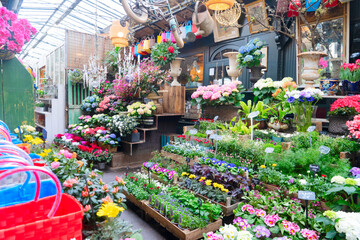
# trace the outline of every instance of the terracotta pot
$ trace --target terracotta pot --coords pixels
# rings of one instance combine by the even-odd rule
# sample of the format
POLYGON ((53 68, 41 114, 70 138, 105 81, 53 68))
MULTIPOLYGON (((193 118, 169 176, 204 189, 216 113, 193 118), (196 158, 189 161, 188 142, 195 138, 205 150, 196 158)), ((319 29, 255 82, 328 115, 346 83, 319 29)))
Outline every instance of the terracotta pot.
POLYGON ((224 105, 220 106, 204 106, 203 109, 203 117, 205 118, 209 118, 213 119, 216 116, 218 116, 220 120, 229 122, 237 115, 239 108, 232 105, 224 105))
POLYGON ((301 78, 305 80, 306 88, 312 88, 314 84, 314 80, 318 79, 320 77, 318 71, 318 64, 321 57, 326 57, 327 55, 328 54, 321 52, 311 51, 309 52, 304 52, 297 55, 304 63, 303 71, 301 74, 301 78))

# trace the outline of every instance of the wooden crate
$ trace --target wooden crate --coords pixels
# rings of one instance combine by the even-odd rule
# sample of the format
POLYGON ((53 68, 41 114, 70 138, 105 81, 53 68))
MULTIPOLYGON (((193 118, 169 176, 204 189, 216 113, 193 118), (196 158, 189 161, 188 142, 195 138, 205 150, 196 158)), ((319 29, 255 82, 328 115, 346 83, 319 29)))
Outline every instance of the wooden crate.
MULTIPOLYGON (((161 150, 161 153, 163 157, 169 158, 179 163, 187 165, 185 164, 187 164, 186 159, 187 158, 173 153, 167 152, 163 150, 161 150)), ((194 164, 198 162, 198 157, 193 158, 195 159, 190 159, 189 166, 193 166, 194 164)))
POLYGON ((123 193, 126 197, 127 201, 131 202, 132 203, 141 209, 143 209, 143 205, 144 201, 142 200, 137 200, 133 195, 128 193, 125 191, 123 191, 123 193))
POLYGON ((172 87, 168 86, 166 86, 163 88, 169 92, 164 93, 163 98, 163 112, 166 113, 181 114, 185 114, 185 87, 181 86, 176 86, 172 87))
MULTIPOLYGON (((166 185, 175 184, 177 184, 178 180, 178 176, 176 175, 174 175, 174 179, 172 183, 167 182, 162 179, 157 175, 151 172, 150 171, 151 178, 156 180, 166 185)), ((148 174, 148 171, 146 169, 142 168, 141 167, 141 172, 145 174, 148 174)))
POLYGON ((210 202, 214 204, 216 204, 220 206, 225 217, 226 216, 230 216, 234 214, 233 211, 233 210, 237 208, 237 206, 242 202, 238 202, 236 203, 231 205, 231 200, 229 196, 227 199, 226 205, 219 203, 208 198, 207 197, 200 194, 195 193, 196 196, 204 200, 205 201, 210 202))
POLYGON ((196 230, 181 229, 177 226, 175 225, 165 217, 151 207, 148 202, 144 202, 143 206, 143 210, 151 217, 170 232, 181 240, 194 240, 199 239, 203 237, 203 233, 206 233, 212 231, 214 232, 219 229, 222 225, 222 220, 220 219, 214 222, 209 224, 204 228, 194 229, 196 230))

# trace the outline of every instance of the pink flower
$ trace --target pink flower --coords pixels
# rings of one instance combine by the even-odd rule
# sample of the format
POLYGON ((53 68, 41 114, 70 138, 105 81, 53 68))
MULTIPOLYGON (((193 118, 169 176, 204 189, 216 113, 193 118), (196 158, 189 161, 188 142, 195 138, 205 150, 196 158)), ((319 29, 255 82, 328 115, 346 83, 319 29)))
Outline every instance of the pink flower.
POLYGON ((104 198, 102 198, 102 202, 105 203, 113 202, 111 198, 109 197, 111 196, 107 196, 104 198))
POLYGON ((275 215, 267 215, 265 218, 265 224, 271 227, 275 226, 276 222, 280 219, 279 218, 277 214, 275 215))
POLYGON ((60 162, 52 162, 51 164, 51 168, 55 170, 56 169, 60 166, 60 162))
POLYGON ((76 178, 70 179, 67 180, 63 183, 64 187, 71 188, 73 187, 73 185, 78 183, 78 181, 77 176, 76 178))
POLYGON ((113 194, 117 193, 119 191, 119 187, 117 186, 118 187, 114 187, 112 191, 113 194))
POLYGON ((106 183, 104 186, 103 184, 102 190, 106 192, 109 192, 108 186, 106 183))
POLYGON ((205 93, 204 91, 203 98, 205 100, 210 99, 212 97, 213 93, 210 91, 206 91, 205 93))
POLYGON ((90 205, 86 205, 84 208, 84 212, 89 212, 91 210, 91 206, 90 205))
POLYGON ((260 209, 256 209, 255 213, 257 217, 258 216, 264 218, 266 216, 266 212, 264 210, 260 209))
POLYGON ((301 229, 301 235, 305 238, 309 240, 317 240, 319 239, 319 235, 316 231, 307 229, 303 229, 302 231, 301 229))
POLYGON ((220 98, 221 97, 221 93, 219 92, 217 92, 213 94, 211 98, 211 100, 215 100, 220 98))

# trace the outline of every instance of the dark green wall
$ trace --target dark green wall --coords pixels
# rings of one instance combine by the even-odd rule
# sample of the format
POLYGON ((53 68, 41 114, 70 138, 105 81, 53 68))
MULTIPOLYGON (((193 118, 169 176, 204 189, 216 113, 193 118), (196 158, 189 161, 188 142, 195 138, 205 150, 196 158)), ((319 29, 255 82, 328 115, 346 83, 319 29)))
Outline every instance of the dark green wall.
POLYGON ((5 121, 11 130, 11 131, 19 125, 24 121, 27 121, 28 124, 34 126, 34 97, 33 82, 31 77, 29 73, 16 57, 10 60, 4 60, 0 62, 0 119, 5 121))

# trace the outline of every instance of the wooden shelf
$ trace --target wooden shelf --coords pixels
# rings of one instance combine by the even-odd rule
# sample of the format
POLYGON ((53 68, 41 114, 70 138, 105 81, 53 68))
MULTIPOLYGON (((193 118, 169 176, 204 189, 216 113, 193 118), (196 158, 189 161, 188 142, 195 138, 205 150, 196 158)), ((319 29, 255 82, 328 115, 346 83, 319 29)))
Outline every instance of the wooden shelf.
POLYGON ((143 128, 139 127, 136 129, 143 131, 155 131, 159 129, 157 127, 149 128, 143 128))
POLYGON ((36 113, 47 115, 47 114, 51 114, 51 112, 41 111, 39 111, 35 110, 36 113))
POLYGON ((137 142, 136 142, 120 141, 123 143, 129 144, 132 145, 145 143, 145 140, 141 140, 137 142))
POLYGON ((340 96, 334 95, 336 96, 323 96, 323 98, 337 99, 341 98, 345 98, 347 96, 340 96))
POLYGON ((161 114, 155 114, 155 116, 160 117, 175 116, 183 116, 184 114, 169 113, 165 113, 161 114))

